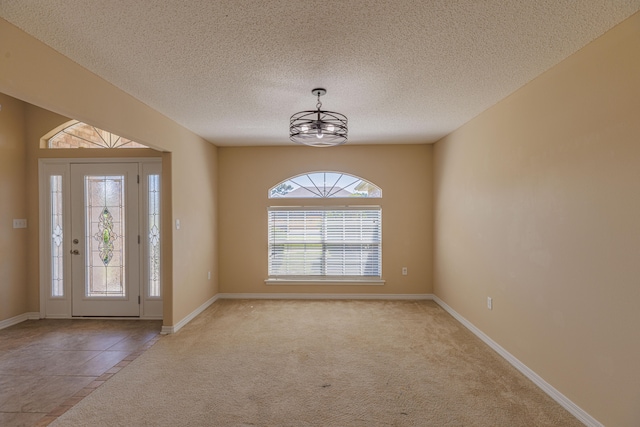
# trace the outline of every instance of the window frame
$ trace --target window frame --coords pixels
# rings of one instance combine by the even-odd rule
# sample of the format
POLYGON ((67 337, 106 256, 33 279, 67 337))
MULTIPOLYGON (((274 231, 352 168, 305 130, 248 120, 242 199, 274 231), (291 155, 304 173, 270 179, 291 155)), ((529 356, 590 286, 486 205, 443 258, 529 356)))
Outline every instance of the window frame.
MULTIPOLYGON (((296 284, 320 284, 324 285, 329 284, 383 285, 385 282, 382 278, 382 206, 378 205, 355 205, 345 206, 322 205, 318 206, 268 206, 267 213, 268 277, 264 282, 269 285, 296 284), (377 231, 378 239, 377 243, 362 243, 365 244, 376 244, 378 248, 377 268, 379 275, 275 275, 271 274, 272 250, 271 221, 271 212, 294 211, 314 212, 315 211, 350 211, 359 211, 366 210, 378 212, 378 224, 377 231)), ((314 243, 323 245, 322 250, 324 255, 327 248, 331 243, 326 241, 326 236, 322 236, 322 241, 314 243)), ((326 223, 323 218, 323 231, 326 223)), ((327 268, 325 263, 322 268, 327 268)))
POLYGON ((382 198, 382 189, 371 182, 361 177, 348 173, 336 171, 314 171, 296 175, 285 179, 269 189, 268 198, 281 200, 294 199, 378 199, 382 198), (289 187, 284 192, 278 191, 279 187, 289 187), (365 192, 358 188, 361 185, 368 189, 365 192), (344 183, 349 183, 343 187, 344 183), (321 179, 319 175, 323 175, 321 179))

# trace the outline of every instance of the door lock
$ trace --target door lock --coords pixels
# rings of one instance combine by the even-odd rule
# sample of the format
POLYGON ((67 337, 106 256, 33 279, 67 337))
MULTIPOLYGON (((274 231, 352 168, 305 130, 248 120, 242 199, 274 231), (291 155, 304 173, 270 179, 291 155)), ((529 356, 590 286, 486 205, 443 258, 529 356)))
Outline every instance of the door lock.
POLYGON ((79 255, 79 250, 75 249, 76 250, 71 250, 70 253, 74 255, 79 255))
POLYGON ((79 242, 79 240, 77 239, 73 239, 73 244, 78 244, 79 242))

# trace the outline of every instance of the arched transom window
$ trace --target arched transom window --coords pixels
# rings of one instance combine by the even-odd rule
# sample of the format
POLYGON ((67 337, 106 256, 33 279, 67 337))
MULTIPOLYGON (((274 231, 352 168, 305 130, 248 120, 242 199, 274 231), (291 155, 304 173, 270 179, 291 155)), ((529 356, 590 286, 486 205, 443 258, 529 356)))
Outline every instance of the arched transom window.
POLYGON ((68 126, 61 130, 48 140, 47 147, 55 149, 56 148, 149 148, 147 146, 84 123, 74 121, 68 126))
MULTIPOLYGON (((309 203, 314 206, 269 206, 268 211, 268 283, 278 284, 284 281, 320 282, 358 282, 381 283, 382 251, 382 206, 365 205, 356 202, 351 206, 339 206, 329 205, 319 200, 309 203)), ((337 172, 312 172, 292 177, 269 189, 269 198, 382 198, 382 192, 379 187, 368 181, 349 174, 337 172)))
POLYGON ((303 174, 290 178, 278 184, 269 190, 269 198, 350 198, 354 197, 365 198, 378 198, 382 197, 382 192, 380 188, 370 182, 358 177, 349 174, 338 172, 330 172, 324 171, 303 174))

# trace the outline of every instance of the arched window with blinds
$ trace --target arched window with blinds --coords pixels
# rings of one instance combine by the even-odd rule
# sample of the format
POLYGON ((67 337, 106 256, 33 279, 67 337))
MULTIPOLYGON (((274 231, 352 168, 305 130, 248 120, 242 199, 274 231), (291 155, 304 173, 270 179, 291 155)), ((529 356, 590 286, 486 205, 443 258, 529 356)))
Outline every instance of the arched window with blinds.
MULTIPOLYGON (((268 210, 269 281, 276 283, 280 280, 293 279, 297 280, 342 281, 380 280, 382 275, 382 210, 380 206, 361 205, 345 206, 316 206, 317 202, 312 206, 270 206, 268 210)), ((382 189, 371 182, 349 174, 337 172, 313 172, 292 177, 279 183, 269 190, 269 199, 292 198, 308 199, 341 198, 382 198, 382 189)))

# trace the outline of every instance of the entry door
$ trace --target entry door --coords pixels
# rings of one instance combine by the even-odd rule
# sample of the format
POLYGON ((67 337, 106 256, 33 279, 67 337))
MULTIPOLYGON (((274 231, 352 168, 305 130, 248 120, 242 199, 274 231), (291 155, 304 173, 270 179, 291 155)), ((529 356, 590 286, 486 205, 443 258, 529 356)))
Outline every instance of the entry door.
POLYGON ((71 234, 72 316, 140 316, 140 277, 138 233, 138 165, 130 163, 112 163, 108 164, 71 164, 71 234))

